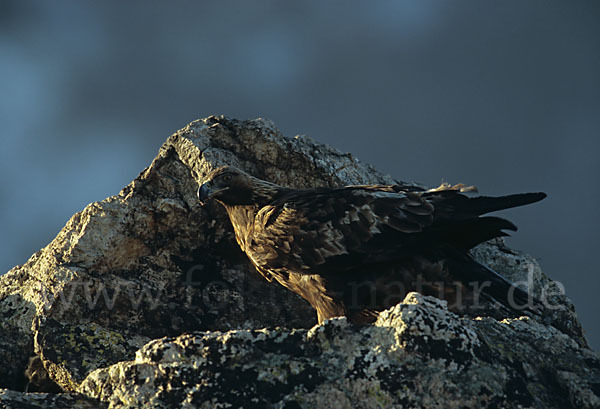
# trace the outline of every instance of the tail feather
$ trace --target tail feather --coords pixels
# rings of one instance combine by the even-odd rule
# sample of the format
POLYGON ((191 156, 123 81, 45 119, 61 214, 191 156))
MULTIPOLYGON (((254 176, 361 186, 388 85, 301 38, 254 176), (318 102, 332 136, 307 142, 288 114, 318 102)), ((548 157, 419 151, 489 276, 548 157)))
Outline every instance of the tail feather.
POLYGON ((486 216, 488 217, 479 217, 456 222, 456 228, 451 230, 451 242, 457 247, 465 250, 469 250, 479 244, 494 238, 504 236, 509 236, 503 230, 517 231, 517 227, 511 222, 503 218, 486 216))
POLYGON ((481 215, 495 211, 521 206, 537 202, 545 198, 547 195, 542 192, 537 192, 535 193, 528 193, 516 194, 498 197, 490 197, 484 196, 469 198, 467 206, 472 213, 477 215, 481 215))

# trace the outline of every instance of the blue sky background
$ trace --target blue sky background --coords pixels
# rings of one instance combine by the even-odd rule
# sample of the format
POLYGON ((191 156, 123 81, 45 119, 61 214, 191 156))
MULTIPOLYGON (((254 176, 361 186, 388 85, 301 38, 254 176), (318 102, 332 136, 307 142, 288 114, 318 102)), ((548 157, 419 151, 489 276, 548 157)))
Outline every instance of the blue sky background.
POLYGON ((195 1, 56 1, 3 0, 0 4, 0 271, 7 271, 50 242, 71 215, 89 203, 115 194, 149 164, 166 137, 192 120, 217 113, 239 118, 268 117, 287 135, 305 134, 354 155, 397 178, 435 185, 442 181, 472 183, 484 194, 496 195, 529 191, 546 191, 550 197, 539 204, 503 213, 521 228, 508 243, 539 258, 546 274, 563 283, 575 304, 593 347, 600 350, 600 273, 596 258, 600 243, 597 231, 600 226, 600 1, 429 1, 195 1))

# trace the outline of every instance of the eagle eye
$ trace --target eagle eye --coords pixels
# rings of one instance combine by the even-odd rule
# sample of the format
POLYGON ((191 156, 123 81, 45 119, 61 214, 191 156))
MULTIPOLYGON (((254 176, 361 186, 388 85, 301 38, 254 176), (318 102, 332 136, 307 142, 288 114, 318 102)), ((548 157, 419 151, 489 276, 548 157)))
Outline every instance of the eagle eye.
POLYGON ((223 176, 223 180, 226 182, 230 182, 232 179, 232 175, 230 174, 226 174, 223 176))

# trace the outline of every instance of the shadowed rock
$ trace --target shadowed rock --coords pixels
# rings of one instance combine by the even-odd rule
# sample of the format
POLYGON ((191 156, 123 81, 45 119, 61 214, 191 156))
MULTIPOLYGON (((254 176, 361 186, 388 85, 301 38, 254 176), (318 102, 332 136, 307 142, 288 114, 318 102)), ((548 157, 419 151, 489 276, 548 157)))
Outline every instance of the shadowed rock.
POLYGON ((0 406, 4 409, 62 409, 66 408, 75 409, 105 409, 108 405, 97 400, 80 394, 69 394, 61 393, 57 394, 51 393, 25 393, 4 389, 0 389, 0 406))

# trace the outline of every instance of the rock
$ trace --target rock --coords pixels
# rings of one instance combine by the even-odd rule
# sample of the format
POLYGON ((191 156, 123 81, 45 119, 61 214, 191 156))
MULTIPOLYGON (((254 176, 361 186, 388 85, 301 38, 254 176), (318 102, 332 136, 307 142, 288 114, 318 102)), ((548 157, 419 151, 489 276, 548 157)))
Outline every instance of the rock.
POLYGON ((411 292, 402 303, 382 313, 374 326, 357 327, 350 324, 343 318, 329 320, 310 329, 275 329, 199 332, 154 340, 138 351, 135 360, 120 363, 92 372, 81 385, 80 391, 108 403, 110 408, 137 407, 168 408, 172 407, 317 408, 372 408, 411 407, 434 408, 501 407, 593 408, 600 406, 600 398, 592 391, 600 386, 600 357, 551 326, 545 326, 527 318, 498 321, 488 318, 473 320, 456 316, 447 310, 445 301, 411 292))
POLYGON ((85 396, 78 394, 67 394, 37 393, 25 393, 4 389, 0 389, 0 407, 4 409, 62 409, 66 408, 79 409, 102 409, 107 407, 107 405, 85 396))
MULTIPOLYGON (((23 377, 31 357, 38 357, 55 385, 44 382, 29 384, 30 390, 74 390, 90 371, 122 360, 131 359, 136 350, 154 338, 201 330, 223 330, 280 326, 309 327, 315 323, 315 312, 299 297, 277 285, 270 284, 257 274, 237 245, 224 211, 218 207, 201 208, 196 199, 197 180, 216 166, 229 162, 275 182, 296 186, 339 185, 347 183, 392 182, 391 178, 384 176, 353 158, 304 137, 286 138, 267 120, 240 121, 211 117, 192 123, 168 139, 151 165, 117 195, 92 204, 73 216, 49 245, 0 278, 0 326, 6 335, 0 342, 0 357, 11 364, 0 368, 0 386, 23 390, 28 381, 23 377)), ((44 378, 37 367, 27 372, 36 374, 34 381, 44 378)))
POLYGON ((521 287, 527 290, 544 304, 546 309, 543 321, 569 334, 582 346, 589 346, 584 336, 584 332, 575 312, 575 308, 570 299, 566 297, 565 290, 561 283, 551 280, 543 273, 539 264, 535 258, 507 247, 502 237, 498 238, 475 247, 472 251, 473 256, 479 261, 490 267, 495 271, 499 272, 521 287))
MULTIPOLYGON (((256 328, 289 328, 259 332, 268 338, 275 334, 312 346, 308 330, 316 321, 315 312, 296 295, 260 277, 237 246, 227 216, 220 206, 199 207, 195 194, 199 180, 218 165, 231 164, 275 183, 296 187, 396 182, 354 158, 305 137, 286 138, 267 120, 238 121, 222 117, 211 117, 193 122, 167 139, 151 165, 117 195, 91 204, 71 218, 50 244, 26 261, 0 278, 0 357, 6 364, 0 367, 0 387, 21 390, 54 392, 85 390, 88 395, 116 402, 134 392, 119 389, 130 384, 113 364, 121 365, 163 379, 144 355, 150 346, 182 339, 207 339, 207 345, 217 345, 219 337, 235 338, 257 333, 256 328), (170 341, 151 341, 166 336, 170 341), (96 384, 108 389, 94 390, 96 384), (140 358, 146 366, 137 366, 140 358)), ((536 344, 542 331, 559 337, 561 352, 570 345, 583 356, 587 344, 571 303, 543 273, 533 258, 508 249, 499 239, 476 248, 475 256, 514 281, 519 281, 538 297, 544 296, 553 307, 541 323, 526 322, 535 329, 518 338, 524 349, 536 344)), ((520 325, 487 319, 475 321, 462 317, 459 325, 444 330, 445 337, 460 334, 469 340, 463 347, 473 356, 482 338, 481 328, 511 328, 520 325)), ((318 405, 320 397, 372 393, 381 396, 372 386, 375 378, 358 376, 355 381, 330 389, 317 383, 305 400, 318 405)), ((592 402, 585 393, 595 394, 581 380, 583 375, 566 367, 550 381, 572 394, 571 401, 592 402)), ((383 325, 370 329, 358 329, 336 320, 322 328, 336 328, 365 348, 373 348, 370 331, 382 331, 383 325)), ((276 393, 280 400, 294 391, 286 386, 274 391, 265 387, 264 394, 276 393)), ((448 349, 437 346, 444 353, 456 353, 454 344, 448 349)), ((295 352, 309 354, 309 347, 295 348, 295 352)), ((220 381, 207 378, 202 383, 220 385, 220 381)), ((319 363, 307 365, 320 374, 319 363)), ((258 399, 277 401, 274 397, 265 395, 258 399)), ((203 396, 205 386, 199 385, 198 396, 203 396)), ((433 300, 420 306, 427 309, 433 300)), ((468 394, 465 389, 453 393, 468 394)), ((380 390, 397 390, 390 386, 380 390)), ((146 399, 141 394, 135 401, 146 399)), ((404 335, 408 346, 412 342, 404 335)))

